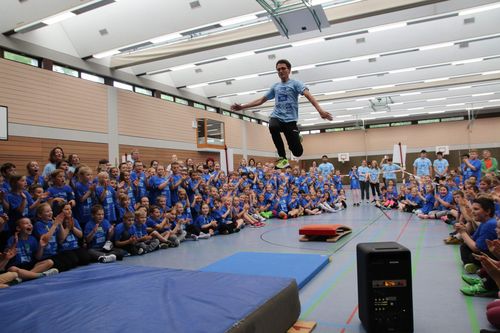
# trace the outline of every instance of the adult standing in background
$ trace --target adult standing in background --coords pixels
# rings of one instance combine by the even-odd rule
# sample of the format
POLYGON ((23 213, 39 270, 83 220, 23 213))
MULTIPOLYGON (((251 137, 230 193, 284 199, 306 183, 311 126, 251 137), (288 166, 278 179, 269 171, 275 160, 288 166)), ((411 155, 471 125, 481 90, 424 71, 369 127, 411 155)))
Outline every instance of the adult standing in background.
POLYGON ((139 151, 137 148, 134 148, 129 156, 127 156, 127 161, 133 162, 132 163, 132 164, 136 162, 134 161, 138 161, 140 160, 140 156, 139 151))
POLYGON ((370 185, 368 177, 368 173, 370 172, 370 168, 367 166, 367 162, 366 160, 362 160, 362 164, 358 168, 359 179, 360 183, 361 193, 361 200, 364 201, 366 196, 366 200, 369 204, 369 191, 370 185))
POLYGON ((448 175, 448 172, 449 164, 447 160, 443 158, 443 154, 442 152, 438 152, 436 153, 437 159, 433 161, 433 166, 435 177, 435 182, 439 184, 439 179, 448 175))
POLYGON ((381 168, 383 172, 383 177, 385 186, 387 186, 389 180, 393 180, 395 185, 397 182, 397 177, 396 172, 401 172, 401 168, 398 164, 393 164, 393 159, 390 157, 384 158, 381 164, 381 168))
POLYGON ((498 173, 498 163, 496 158, 492 157, 491 156, 491 152, 488 150, 483 150, 483 158, 481 161, 482 166, 481 167, 481 171, 484 175, 488 173, 493 175, 497 175, 498 173))
POLYGON ((414 170, 414 175, 419 176, 432 176, 432 165, 431 161, 427 158, 427 151, 423 149, 420 153, 420 157, 415 160, 413 164, 414 170))
POLYGON ((65 157, 63 149, 60 147, 55 147, 50 151, 49 156, 49 163, 45 165, 42 175, 44 177, 48 177, 56 168, 57 163, 63 161, 65 157))
POLYGON ((318 169, 319 173, 325 177, 331 173, 333 173, 334 169, 335 169, 332 163, 328 162, 328 158, 327 155, 323 155, 322 158, 322 162, 319 166, 318 169))

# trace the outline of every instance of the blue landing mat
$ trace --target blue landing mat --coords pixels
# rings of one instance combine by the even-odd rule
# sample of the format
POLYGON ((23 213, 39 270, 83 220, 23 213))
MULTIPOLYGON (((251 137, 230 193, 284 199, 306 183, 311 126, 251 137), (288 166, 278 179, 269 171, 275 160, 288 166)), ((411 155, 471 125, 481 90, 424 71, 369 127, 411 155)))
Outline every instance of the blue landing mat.
POLYGON ((232 273, 250 275, 295 278, 299 289, 304 286, 329 263, 329 257, 325 255, 307 254, 268 253, 254 252, 239 252, 211 264, 201 269, 201 271, 210 272, 232 273))
MULTIPOLYGON (((103 333, 114 332, 161 332, 192 333, 225 332, 258 309, 265 303, 293 283, 292 279, 240 276, 240 275, 110 264, 97 264, 53 276, 23 283, 0 291, 0 319, 2 332, 62 332, 81 333, 98 332, 103 333)), ((299 315, 297 311, 296 317, 290 323, 290 327, 299 315)), ((288 304, 279 304, 286 308, 288 304)))

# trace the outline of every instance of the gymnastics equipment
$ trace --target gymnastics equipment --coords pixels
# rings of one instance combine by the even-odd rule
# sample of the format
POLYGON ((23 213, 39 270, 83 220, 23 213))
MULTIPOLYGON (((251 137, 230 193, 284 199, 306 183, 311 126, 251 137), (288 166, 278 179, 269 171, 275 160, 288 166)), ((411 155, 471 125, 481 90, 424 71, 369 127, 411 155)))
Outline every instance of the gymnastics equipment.
POLYGON ((336 224, 313 224, 302 226, 299 230, 299 235, 303 235, 299 240, 303 242, 312 241, 316 241, 337 242, 341 238, 351 233, 352 229, 344 225, 336 224))
POLYGON ((405 333, 413 332, 413 322, 411 253, 407 248, 395 242, 376 242, 374 243, 358 243, 357 248, 357 268, 358 290, 359 318, 367 332, 386 333, 392 332, 405 333))
POLYGON ((256 0, 268 13, 282 36, 289 38, 290 35, 306 32, 318 29, 319 31, 330 26, 330 24, 321 4, 313 6, 311 0, 256 0))
POLYGON ((256 333, 285 332, 296 323, 300 314, 300 302, 296 281, 292 279, 263 276, 254 276, 113 264, 95 264, 76 269, 54 276, 35 280, 17 287, 3 289, 0 301, 3 332, 70 332, 74 333, 105 332, 110 333, 155 331, 160 332, 192 333, 217 332, 238 333, 251 332, 256 333))
POLYGON ((311 254, 272 253, 258 252, 238 252, 236 254, 226 257, 211 264, 201 269, 204 272, 214 272, 240 274, 254 276, 266 276, 290 278, 295 279, 299 289, 304 286, 329 263, 329 257, 325 255, 311 254))

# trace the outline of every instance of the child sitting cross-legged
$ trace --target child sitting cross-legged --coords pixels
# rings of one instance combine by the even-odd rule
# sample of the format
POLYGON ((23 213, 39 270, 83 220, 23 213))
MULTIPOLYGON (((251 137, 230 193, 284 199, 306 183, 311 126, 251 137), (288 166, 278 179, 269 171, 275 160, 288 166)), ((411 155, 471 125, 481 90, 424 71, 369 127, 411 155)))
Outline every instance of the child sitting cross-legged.
POLYGON ((52 275, 57 274, 58 270, 53 268, 54 262, 50 259, 39 261, 43 255, 44 249, 48 244, 48 237, 42 236, 38 242, 32 234, 33 230, 33 226, 28 218, 22 218, 16 221, 16 233, 10 237, 7 243, 7 248, 10 249, 10 256, 12 256, 7 266, 9 272, 14 272, 23 280, 29 280, 52 275))

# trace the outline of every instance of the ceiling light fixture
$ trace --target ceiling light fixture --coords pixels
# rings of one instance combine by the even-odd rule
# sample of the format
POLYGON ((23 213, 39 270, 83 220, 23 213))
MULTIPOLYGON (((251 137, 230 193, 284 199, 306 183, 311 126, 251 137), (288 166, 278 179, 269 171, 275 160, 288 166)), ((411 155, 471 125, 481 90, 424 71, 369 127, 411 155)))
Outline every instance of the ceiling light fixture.
POLYGON ((324 38, 315 38, 311 39, 308 39, 291 43, 292 47, 297 47, 314 44, 322 42, 326 41, 325 40, 324 38))
POLYGON ((252 21, 258 18, 255 14, 250 14, 252 15, 245 15, 232 18, 224 20, 219 22, 220 25, 224 27, 229 26, 240 24, 245 22, 252 21))
POLYGON ((495 9, 500 8, 500 3, 495 3, 497 4, 494 4, 482 6, 477 7, 464 10, 459 12, 458 15, 461 16, 473 14, 491 10, 495 9))
POLYGON ((403 27, 407 26, 407 23, 405 22, 396 22, 398 23, 394 23, 378 26, 371 28, 368 29, 368 32, 371 33, 389 30, 403 27))
POLYGON ((452 42, 443 42, 445 43, 433 44, 425 46, 419 48, 420 51, 432 50, 433 49, 441 48, 453 46, 455 44, 452 42))
POLYGON ((43 20, 41 21, 44 23, 48 25, 54 24, 62 21, 75 16, 77 15, 72 12, 68 11, 69 12, 64 12, 50 17, 43 20))

